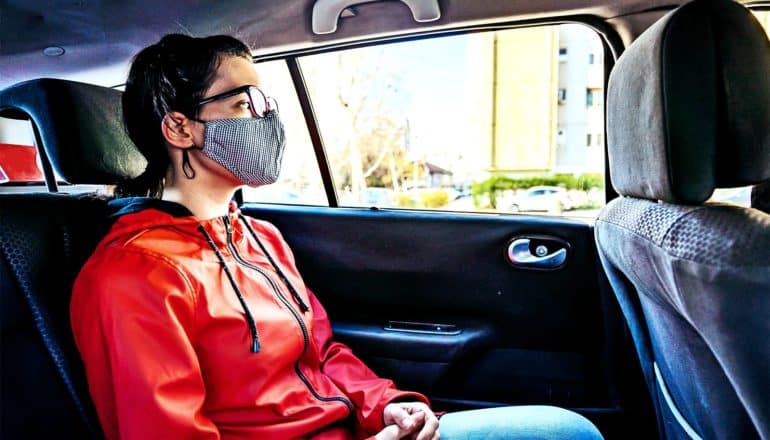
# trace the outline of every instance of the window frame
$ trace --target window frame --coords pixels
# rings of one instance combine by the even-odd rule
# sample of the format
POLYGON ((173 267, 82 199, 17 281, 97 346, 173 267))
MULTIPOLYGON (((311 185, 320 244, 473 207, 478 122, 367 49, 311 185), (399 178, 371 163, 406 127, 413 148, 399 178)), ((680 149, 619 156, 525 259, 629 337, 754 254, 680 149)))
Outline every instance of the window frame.
MULTIPOLYGON (((586 15, 577 15, 565 17, 514 21, 495 24, 484 24, 464 26, 448 30, 410 33, 396 36, 365 39, 353 42, 264 54, 252 58, 255 65, 264 62, 283 60, 288 68, 303 115, 319 169, 329 208, 340 208, 338 196, 323 139, 310 95, 299 61, 301 57, 359 48, 384 45, 418 40, 431 39, 476 33, 502 31, 511 29, 570 24, 581 24, 595 32, 602 42, 604 67, 603 78, 603 86, 606 91, 609 78, 609 73, 625 47, 620 36, 608 23, 594 16, 586 15)), ((607 156, 607 147, 605 142, 605 170, 604 174, 605 186, 605 203, 619 196, 611 186, 607 156)), ((237 192, 235 199, 239 206, 248 203, 258 204, 260 202, 244 202, 241 191, 237 192)), ((420 210, 420 212, 446 212, 438 210, 420 210)), ((602 105, 605 116, 605 133, 606 131, 606 105, 602 105)), ((346 207, 352 209, 370 209, 367 207, 346 207)), ((606 93, 603 93, 601 99, 606 101, 606 93)), ((393 208, 400 210, 409 210, 409 208, 393 208)))

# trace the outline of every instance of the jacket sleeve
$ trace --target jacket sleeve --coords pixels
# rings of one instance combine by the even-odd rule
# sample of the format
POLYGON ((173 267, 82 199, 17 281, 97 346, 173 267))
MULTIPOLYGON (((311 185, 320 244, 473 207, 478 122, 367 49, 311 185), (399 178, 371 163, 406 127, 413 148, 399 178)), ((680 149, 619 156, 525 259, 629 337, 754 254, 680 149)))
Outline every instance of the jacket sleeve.
POLYGON ((201 411, 206 394, 198 360, 190 339, 195 317, 195 296, 190 280, 171 262, 161 256, 127 248, 107 249, 94 255, 77 278, 70 307, 71 320, 76 343, 84 362, 90 391, 107 438, 124 440, 158 438, 220 439, 217 428, 201 411))
POLYGON ((325 310, 312 292, 307 289, 311 309, 313 310, 313 339, 320 352, 321 364, 321 369, 348 397, 352 402, 356 410, 356 416, 361 427, 367 434, 375 434, 384 428, 383 419, 383 410, 388 403, 395 401, 419 401, 429 404, 428 399, 420 393, 397 390, 392 380, 380 378, 357 357, 353 354, 352 350, 344 344, 332 341, 332 331, 329 319, 325 310))

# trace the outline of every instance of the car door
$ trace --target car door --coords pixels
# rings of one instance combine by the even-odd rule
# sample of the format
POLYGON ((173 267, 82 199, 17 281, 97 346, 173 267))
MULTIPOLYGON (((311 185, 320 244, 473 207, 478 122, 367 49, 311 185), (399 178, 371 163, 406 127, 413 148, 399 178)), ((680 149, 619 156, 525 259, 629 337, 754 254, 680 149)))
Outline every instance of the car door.
POLYGON ((586 132, 603 133, 603 112, 595 112, 588 123, 585 92, 603 87, 612 56, 594 30, 575 24, 513 28, 506 26, 452 35, 398 40, 306 53, 267 54, 257 66, 264 83, 277 98, 289 141, 281 179, 274 185, 242 192, 244 213, 276 224, 292 248, 301 273, 329 312, 336 339, 346 343, 380 375, 391 378, 401 387, 426 393, 439 410, 469 409, 503 405, 546 404, 573 408, 593 419, 610 436, 621 426, 650 427, 635 392, 639 377, 630 358, 619 311, 599 269, 593 238, 592 221, 605 198, 604 145, 585 145, 586 132), (555 217, 505 214, 516 188, 564 184, 590 202, 555 217), (462 205, 450 200, 449 194, 472 182, 473 194, 462 205), (281 192, 300 194, 300 199, 277 204, 260 203, 281 192), (365 197, 374 190, 391 193, 387 204, 365 197), (555 135, 568 125, 572 135, 555 135), (561 145, 561 138, 572 139, 573 145, 561 145), (574 165, 589 162, 592 166, 576 169, 574 165))

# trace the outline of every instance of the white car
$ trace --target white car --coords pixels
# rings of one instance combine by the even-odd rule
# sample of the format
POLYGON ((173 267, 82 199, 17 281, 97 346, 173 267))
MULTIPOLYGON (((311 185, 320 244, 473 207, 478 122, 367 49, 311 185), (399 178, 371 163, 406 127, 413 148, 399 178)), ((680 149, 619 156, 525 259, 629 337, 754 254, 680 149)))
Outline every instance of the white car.
POLYGON ((528 189, 514 197, 508 209, 513 212, 530 211, 536 211, 559 212, 563 210, 569 209, 570 205, 566 189, 561 187, 551 186, 535 186, 528 189))

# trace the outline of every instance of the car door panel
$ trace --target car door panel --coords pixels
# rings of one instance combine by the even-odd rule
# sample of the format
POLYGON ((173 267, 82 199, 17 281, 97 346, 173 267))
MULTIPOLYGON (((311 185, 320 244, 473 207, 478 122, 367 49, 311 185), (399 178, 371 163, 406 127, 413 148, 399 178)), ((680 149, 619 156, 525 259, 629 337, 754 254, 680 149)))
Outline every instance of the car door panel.
POLYGON ((591 227, 585 223, 555 217, 503 216, 388 210, 309 207, 250 204, 242 208, 246 214, 275 223, 293 249, 300 272, 329 312, 337 339, 350 345, 374 370, 403 386, 421 391, 451 407, 471 408, 490 404, 546 403, 574 407, 609 407, 601 363, 602 319, 591 227), (523 270, 513 267, 505 258, 508 242, 518 236, 550 236, 570 243, 568 259, 564 268, 552 271, 523 270), (429 329, 436 325, 454 326, 451 334, 443 329, 436 331, 393 330, 393 321, 418 324, 429 329))
POLYGON ((469 323, 453 326, 456 330, 450 334, 430 333, 412 330, 404 331, 390 329, 390 325, 352 323, 338 321, 333 324, 335 338, 353 347, 358 355, 367 360, 369 365, 386 377, 399 378, 399 384, 406 388, 420 388, 433 389, 441 384, 441 379, 450 373, 450 367, 465 361, 474 354, 493 346, 494 331, 492 327, 483 323, 469 323))

